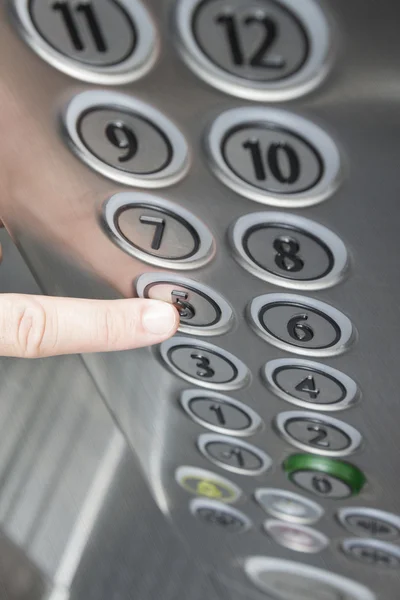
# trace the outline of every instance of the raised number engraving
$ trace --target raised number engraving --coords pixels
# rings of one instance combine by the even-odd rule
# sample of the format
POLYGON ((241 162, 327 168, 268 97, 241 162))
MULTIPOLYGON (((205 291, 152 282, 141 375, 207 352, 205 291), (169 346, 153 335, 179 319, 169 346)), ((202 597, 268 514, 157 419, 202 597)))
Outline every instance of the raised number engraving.
POLYGON ((309 375, 298 384, 295 387, 296 390, 301 392, 308 393, 311 399, 316 400, 319 394, 320 394, 320 390, 316 388, 315 381, 313 376, 309 375))
POLYGON ((249 66, 257 68, 278 69, 285 68, 286 62, 282 56, 269 57, 268 55, 274 44, 278 35, 278 27, 275 21, 265 15, 259 14, 252 15, 245 17, 239 22, 238 18, 233 15, 225 14, 216 17, 216 23, 225 27, 227 41, 231 55, 233 64, 237 66, 249 66), (244 52, 240 34, 240 29, 242 25, 247 26, 257 25, 263 27, 264 31, 264 36, 261 43, 254 53, 250 56, 246 57, 244 52))
POLYGON ((86 48, 81 35, 73 12, 74 10, 78 13, 82 13, 86 19, 86 23, 92 37, 95 46, 98 52, 104 53, 108 51, 106 41, 91 2, 82 2, 75 5, 73 10, 66 0, 61 0, 52 4, 52 10, 60 12, 72 44, 76 51, 80 52, 85 50, 86 48))
POLYGON ((222 453, 222 457, 228 460, 229 460, 234 457, 239 467, 242 468, 246 465, 244 459, 243 454, 240 448, 233 448, 230 450, 225 451, 222 453))
POLYGON ((311 341, 314 337, 314 333, 312 328, 308 325, 301 321, 307 321, 308 317, 305 313, 301 315, 296 315, 290 319, 287 325, 287 330, 289 334, 293 339, 297 341, 306 342, 311 341))
POLYGON ((332 485, 330 481, 326 478, 322 476, 318 475, 315 475, 312 479, 312 485, 313 487, 317 492, 325 495, 330 493, 332 490, 332 485))
POLYGON ((300 272, 304 267, 304 261, 297 255, 300 249, 299 243, 295 239, 285 236, 281 236, 274 240, 273 247, 277 253, 274 260, 277 266, 281 269, 288 272, 300 272))
POLYGON ((192 359, 198 361, 196 365, 199 369, 196 374, 198 377, 205 378, 210 378, 214 376, 215 372, 210 366, 210 360, 202 355, 200 354, 194 353, 190 355, 192 359))
POLYGON ((218 423, 223 426, 226 424, 226 420, 225 419, 224 414, 220 406, 216 405, 214 405, 209 407, 209 410, 215 413, 218 423))
POLYGON ((273 143, 269 145, 266 151, 266 157, 263 156, 259 140, 252 139, 243 143, 242 147, 250 152, 255 176, 258 181, 266 181, 268 178, 266 166, 275 179, 283 184, 295 184, 299 178, 301 173, 299 157, 293 147, 286 143, 273 143))
POLYGON ((316 425, 311 425, 307 427, 307 431, 311 433, 317 433, 317 435, 311 439, 310 439, 308 443, 320 447, 329 448, 330 445, 328 441, 323 441, 328 437, 328 433, 325 428, 319 425, 315 424, 316 425))
POLYGON ((165 220, 161 218, 157 217, 142 215, 139 219, 142 224, 155 226, 154 236, 150 247, 154 250, 159 250, 161 246, 166 224, 165 220))
POLYGON ((109 142, 119 149, 126 151, 124 154, 118 157, 118 161, 122 163, 128 161, 136 155, 138 148, 138 140, 132 129, 131 129, 121 122, 115 122, 108 124, 105 130, 105 134, 109 142))
POLYGON ((181 318, 188 320, 192 319, 196 313, 194 307, 187 301, 189 294, 185 292, 177 290, 173 290, 171 293, 172 301, 174 305, 177 309, 181 318))

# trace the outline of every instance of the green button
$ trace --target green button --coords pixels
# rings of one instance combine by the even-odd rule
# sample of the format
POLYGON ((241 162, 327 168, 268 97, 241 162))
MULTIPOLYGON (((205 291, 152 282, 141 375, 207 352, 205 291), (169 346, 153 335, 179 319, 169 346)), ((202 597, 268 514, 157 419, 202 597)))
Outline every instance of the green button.
POLYGON ((334 499, 342 499, 358 494, 366 483, 366 479, 361 470, 349 463, 329 458, 314 456, 306 454, 297 454, 291 456, 284 462, 283 467, 290 480, 299 487, 320 497, 324 497, 334 499))

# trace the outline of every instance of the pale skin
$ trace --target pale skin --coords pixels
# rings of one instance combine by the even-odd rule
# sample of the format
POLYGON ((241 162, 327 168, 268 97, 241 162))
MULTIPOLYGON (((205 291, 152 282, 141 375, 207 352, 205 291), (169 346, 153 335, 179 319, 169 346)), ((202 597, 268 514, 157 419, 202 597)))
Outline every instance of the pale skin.
POLYGON ((156 344, 172 336, 178 327, 179 317, 177 310, 170 304, 155 300, 129 299, 108 301, 64 298, 16 294, 0 294, 0 356, 27 358, 37 358, 67 354, 120 351, 156 344))

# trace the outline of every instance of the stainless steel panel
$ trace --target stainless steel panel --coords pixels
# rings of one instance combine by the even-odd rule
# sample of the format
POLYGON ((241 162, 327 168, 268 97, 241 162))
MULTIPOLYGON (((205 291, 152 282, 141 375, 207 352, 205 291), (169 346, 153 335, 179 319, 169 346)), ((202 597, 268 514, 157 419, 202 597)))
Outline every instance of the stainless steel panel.
MULTIPOLYGON (((337 509, 345 505, 363 505, 399 513, 398 390, 398 341, 400 333, 397 297, 399 293, 398 262, 398 156, 400 149, 398 126, 398 101, 400 85, 398 21, 400 8, 393 0, 361 2, 319 0, 331 23, 337 47, 334 66, 327 80, 310 95, 279 105, 321 126, 338 143, 343 159, 344 181, 332 198, 306 209, 290 210, 294 214, 307 216, 335 232, 346 244, 353 264, 346 280, 328 290, 312 292, 312 297, 332 305, 350 317, 359 335, 355 345, 343 355, 327 358, 323 362, 346 373, 361 385, 362 401, 339 416, 363 434, 364 446, 350 459, 366 473, 368 483, 361 496, 344 502, 324 501, 325 515, 318 527, 333 540, 329 549, 316 556, 305 556, 277 546, 259 530, 265 517, 251 497, 256 487, 277 487, 296 490, 287 481, 280 464, 294 450, 274 434, 270 426, 248 439, 271 455, 275 466, 266 474, 252 478, 232 474, 228 476, 245 491, 245 498, 238 506, 255 522, 255 528, 241 536, 229 538, 205 527, 189 514, 189 496, 174 482, 174 470, 182 464, 214 468, 195 448, 203 427, 189 420, 177 404, 180 393, 188 387, 161 365, 157 349, 84 357, 84 361, 108 407, 136 455, 158 507, 187 546, 219 582, 218 594, 232 596, 234 589, 248 597, 258 597, 244 578, 240 563, 249 554, 263 554, 302 561, 363 582, 383 600, 392 600, 400 585, 399 572, 368 568, 347 559, 337 548, 346 534, 333 517, 337 509)), ((136 276, 155 270, 123 252, 106 237, 97 222, 101 205, 111 194, 127 189, 96 174, 72 155, 60 135, 59 118, 67 102, 78 92, 92 88, 52 69, 33 54, 15 34, 2 4, 0 50, 3 65, 0 92, 2 142, 0 146, 0 212, 42 288, 46 293, 98 297, 131 296, 136 276)), ((170 13, 173 1, 148 0, 148 5, 159 27, 163 51, 153 70, 144 78, 120 89, 164 112, 183 132, 191 145, 191 170, 186 178, 174 186, 159 190, 156 195, 184 206, 205 222, 217 239, 217 255, 211 264, 188 274, 225 296, 232 304, 238 318, 236 327, 225 335, 213 338, 213 342, 244 360, 253 372, 252 385, 231 395, 255 409, 267 424, 289 405, 269 392, 258 375, 266 361, 291 356, 255 336, 242 314, 249 301, 259 295, 283 290, 254 278, 234 261, 225 237, 229 227, 239 216, 259 210, 259 205, 234 193, 213 176, 203 152, 203 133, 223 110, 254 103, 233 99, 204 84, 184 66, 173 45, 170 13)), ((118 568, 110 573, 108 589, 120 589, 124 600, 133 592, 128 586, 117 587, 118 568)), ((186 595, 177 570, 170 579, 176 595, 186 595)), ((147 563, 135 554, 142 582, 147 563)), ((144 582, 138 597, 156 597, 144 582)), ((147 545, 157 553, 157 543, 147 545)))

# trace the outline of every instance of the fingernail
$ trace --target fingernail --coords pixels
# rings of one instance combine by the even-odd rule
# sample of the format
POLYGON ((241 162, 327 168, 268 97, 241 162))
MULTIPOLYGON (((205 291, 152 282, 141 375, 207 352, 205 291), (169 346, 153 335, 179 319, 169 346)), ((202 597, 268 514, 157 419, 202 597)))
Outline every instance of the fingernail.
POLYGON ((173 306, 165 302, 155 302, 144 311, 142 318, 142 324, 144 329, 148 332, 154 335, 165 335, 171 332, 175 325, 177 317, 176 311, 173 306))

